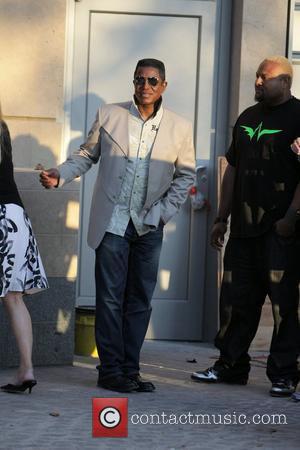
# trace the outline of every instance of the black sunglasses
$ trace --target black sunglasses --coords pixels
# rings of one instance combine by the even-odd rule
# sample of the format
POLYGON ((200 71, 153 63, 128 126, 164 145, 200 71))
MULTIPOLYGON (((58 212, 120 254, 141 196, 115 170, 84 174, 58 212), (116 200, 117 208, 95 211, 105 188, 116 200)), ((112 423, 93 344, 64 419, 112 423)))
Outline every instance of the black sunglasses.
POLYGON ((148 77, 138 76, 134 78, 134 84, 138 86, 142 86, 146 84, 146 80, 147 80, 150 86, 155 87, 159 83, 159 79, 155 77, 148 77))

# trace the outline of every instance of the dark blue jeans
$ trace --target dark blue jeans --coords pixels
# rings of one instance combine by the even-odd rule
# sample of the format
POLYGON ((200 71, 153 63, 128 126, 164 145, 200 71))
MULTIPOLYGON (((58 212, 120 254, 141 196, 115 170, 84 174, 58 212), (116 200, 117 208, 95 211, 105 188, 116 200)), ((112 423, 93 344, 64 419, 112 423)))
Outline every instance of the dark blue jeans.
POLYGON ((139 373, 139 366, 140 352, 148 326, 151 313, 151 299, 156 285, 159 261, 163 235, 163 224, 157 229, 139 237, 131 220, 123 237, 107 232, 96 251, 95 275, 96 285, 96 313, 95 334, 97 347, 101 363, 99 367, 99 377, 102 378, 124 374, 130 375, 139 373))
POLYGON ((297 360, 300 348, 300 328, 298 316, 300 269, 299 259, 300 251, 300 238, 296 236, 285 238, 279 236, 275 231, 271 231, 262 236, 245 239, 236 239, 230 238, 227 244, 224 257, 224 274, 221 291, 220 302, 220 330, 216 337, 215 343, 221 354, 221 359, 232 367, 232 375, 243 375, 247 376, 250 369, 250 358, 248 354, 249 347, 257 331, 261 314, 261 309, 268 294, 273 310, 274 328, 267 366, 267 375, 272 382, 282 378, 289 378, 295 382, 299 381, 300 376, 297 366, 297 360))

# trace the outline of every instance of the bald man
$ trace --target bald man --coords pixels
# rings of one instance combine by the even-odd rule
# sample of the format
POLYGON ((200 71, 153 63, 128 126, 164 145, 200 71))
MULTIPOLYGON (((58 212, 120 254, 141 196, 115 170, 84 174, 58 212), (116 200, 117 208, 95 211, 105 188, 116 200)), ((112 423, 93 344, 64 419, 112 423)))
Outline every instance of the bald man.
POLYGON ((299 259, 300 255, 300 168, 295 149, 295 140, 300 134, 300 101, 291 95, 292 67, 286 58, 277 56, 264 59, 256 72, 255 91, 256 104, 246 109, 239 117, 234 127, 231 145, 226 155, 228 165, 223 179, 219 209, 211 234, 211 245, 219 251, 223 245, 229 216, 231 216, 230 233, 224 256, 224 271, 220 299, 220 329, 214 341, 221 354, 213 367, 192 374, 192 380, 200 382, 226 382, 240 384, 247 384, 250 366, 249 348, 258 328, 263 304, 268 294, 272 304, 274 321, 274 327, 267 367, 267 375, 272 384, 270 394, 277 397, 290 396, 295 391, 299 378, 297 363, 299 352, 300 329, 298 316, 300 269, 299 259))

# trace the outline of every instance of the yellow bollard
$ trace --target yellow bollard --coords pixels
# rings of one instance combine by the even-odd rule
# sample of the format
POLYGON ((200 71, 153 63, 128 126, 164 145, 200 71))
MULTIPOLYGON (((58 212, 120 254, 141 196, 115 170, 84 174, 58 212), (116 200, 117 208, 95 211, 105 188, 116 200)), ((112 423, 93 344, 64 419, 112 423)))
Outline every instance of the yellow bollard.
POLYGON ((82 356, 91 356, 98 359, 98 354, 95 341, 94 327, 95 325, 95 306, 82 306, 76 307, 75 322, 75 354, 82 356))

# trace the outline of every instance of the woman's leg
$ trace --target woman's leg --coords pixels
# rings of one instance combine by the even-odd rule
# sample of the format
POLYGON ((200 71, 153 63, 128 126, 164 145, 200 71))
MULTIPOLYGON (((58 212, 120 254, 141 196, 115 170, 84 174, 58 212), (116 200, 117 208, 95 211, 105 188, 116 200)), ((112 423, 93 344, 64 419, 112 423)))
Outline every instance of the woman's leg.
POLYGON ((4 298, 2 299, 9 317, 13 332, 16 340, 20 355, 20 363, 17 376, 17 382, 21 383, 26 380, 34 379, 32 360, 32 344, 33 340, 32 333, 32 325, 30 316, 22 297, 22 293, 18 292, 8 292, 4 298))

